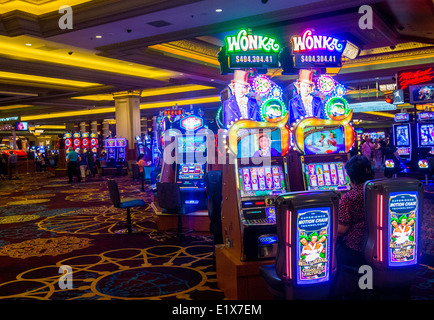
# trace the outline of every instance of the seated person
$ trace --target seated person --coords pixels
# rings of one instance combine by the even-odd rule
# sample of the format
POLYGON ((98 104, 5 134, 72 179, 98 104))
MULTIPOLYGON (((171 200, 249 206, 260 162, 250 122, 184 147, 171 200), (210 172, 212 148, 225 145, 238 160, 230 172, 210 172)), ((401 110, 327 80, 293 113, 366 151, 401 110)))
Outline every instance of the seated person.
POLYGON ((345 165, 346 172, 350 179, 351 189, 348 193, 344 194, 341 199, 339 204, 338 219, 338 237, 341 237, 336 246, 336 256, 338 261, 338 265, 344 265, 358 267, 365 264, 362 249, 365 233, 365 224, 364 201, 363 187, 365 182, 374 178, 374 174, 369 160, 364 155, 356 155, 349 160, 345 165))

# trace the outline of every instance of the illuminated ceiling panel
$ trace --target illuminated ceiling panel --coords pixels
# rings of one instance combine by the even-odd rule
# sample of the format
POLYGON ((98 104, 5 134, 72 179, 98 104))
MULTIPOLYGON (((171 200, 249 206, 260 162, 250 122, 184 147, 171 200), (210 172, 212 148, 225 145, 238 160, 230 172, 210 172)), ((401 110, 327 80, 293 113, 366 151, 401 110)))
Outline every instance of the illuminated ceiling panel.
POLYGON ((90 0, 70 0, 66 1, 62 0, 0 0, 0 15, 8 12, 17 10, 25 12, 36 15, 40 15, 55 11, 58 11, 60 7, 64 5, 73 6, 92 1, 90 0))
MULTIPOLYGON (((176 93, 189 92, 205 90, 210 89, 215 89, 215 87, 200 85, 188 84, 190 85, 174 86, 161 88, 149 89, 142 90, 141 97, 146 97, 163 95, 176 93)), ((87 96, 73 97, 72 99, 88 100, 95 101, 112 101, 114 96, 110 93, 106 94, 86 95, 87 96)))
POLYGON ((167 80, 170 78, 176 78, 179 74, 175 72, 148 66, 128 63, 123 61, 99 56, 94 51, 77 48, 39 39, 34 37, 24 36, 10 37, 0 36, 0 56, 4 56, 8 58, 17 60, 34 61, 45 63, 49 63, 85 69, 105 72, 150 79, 163 80, 167 80), (38 48, 46 48, 48 47, 53 49, 48 51, 38 48))
POLYGON ((30 82, 34 85, 42 84, 52 86, 67 86, 81 88, 87 88, 102 85, 97 83, 78 81, 56 78, 45 77, 32 75, 17 73, 6 72, 0 71, 0 82, 7 81, 7 83, 11 83, 11 80, 22 83, 25 82, 30 82))
MULTIPOLYGON (((64 118, 89 115, 111 113, 115 113, 115 107, 110 107, 106 108, 97 108, 89 110, 83 110, 64 112, 53 113, 36 115, 22 116, 21 119, 23 121, 30 121, 46 119, 59 118, 64 118)), ((171 107, 175 105, 182 106, 220 102, 220 96, 207 96, 209 97, 204 97, 188 99, 154 102, 140 104, 140 109, 147 109, 160 108, 171 107)))

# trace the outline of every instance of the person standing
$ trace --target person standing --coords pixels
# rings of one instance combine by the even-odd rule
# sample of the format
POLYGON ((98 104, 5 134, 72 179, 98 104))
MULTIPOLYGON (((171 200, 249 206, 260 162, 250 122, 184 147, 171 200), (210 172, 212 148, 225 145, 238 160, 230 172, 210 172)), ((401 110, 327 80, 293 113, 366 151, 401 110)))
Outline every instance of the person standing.
POLYGON ((362 155, 364 155, 372 164, 373 154, 373 144, 371 143, 371 139, 370 137, 366 137, 366 141, 363 144, 361 150, 362 155))
POLYGON ((86 156, 82 149, 80 149, 79 160, 79 164, 81 176, 81 178, 84 182, 86 178, 86 170, 88 166, 88 164, 86 156))
POLYGON ((66 157, 67 163, 67 168, 69 180, 69 183, 72 183, 73 177, 74 175, 77 176, 78 182, 81 182, 81 178, 78 167, 78 154, 71 146, 68 153, 66 157))
POLYGON ((85 155, 86 155, 87 163, 89 169, 92 177, 95 177, 95 162, 94 155, 88 148, 85 155))
POLYGON ((17 171, 17 162, 18 158, 16 154, 12 151, 10 151, 10 155, 8 159, 8 164, 9 180, 12 180, 12 175, 14 171, 16 179, 19 179, 17 171))

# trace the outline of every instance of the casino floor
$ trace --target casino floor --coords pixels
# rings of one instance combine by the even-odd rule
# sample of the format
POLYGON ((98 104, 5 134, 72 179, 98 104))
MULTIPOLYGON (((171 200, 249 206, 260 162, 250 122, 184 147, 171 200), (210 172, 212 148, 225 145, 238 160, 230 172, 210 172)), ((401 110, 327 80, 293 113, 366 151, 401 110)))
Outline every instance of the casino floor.
MULTIPOLYGON (((69 184, 66 177, 50 177, 47 172, 30 175, 21 174, 19 180, 2 180, 0 186, 0 299, 83 300, 221 300, 226 298, 217 285, 212 236, 206 232, 196 232, 184 229, 181 236, 175 231, 158 231, 152 207, 153 194, 147 184, 144 192, 141 191, 141 183, 128 176, 116 177, 122 195, 141 198, 147 203, 145 207, 132 209, 133 234, 121 233, 125 226, 125 210, 115 208, 110 201, 106 176, 88 179, 84 182, 69 184), (70 267, 73 275, 70 285, 65 281, 61 283, 59 269, 63 266, 70 267)), ((422 231, 424 253, 433 253, 434 239, 432 228, 433 220, 434 188, 427 187, 425 194, 424 219, 422 231)), ((434 273, 433 267, 423 263, 418 270, 417 278, 411 289, 411 299, 434 299, 431 283, 434 273)))

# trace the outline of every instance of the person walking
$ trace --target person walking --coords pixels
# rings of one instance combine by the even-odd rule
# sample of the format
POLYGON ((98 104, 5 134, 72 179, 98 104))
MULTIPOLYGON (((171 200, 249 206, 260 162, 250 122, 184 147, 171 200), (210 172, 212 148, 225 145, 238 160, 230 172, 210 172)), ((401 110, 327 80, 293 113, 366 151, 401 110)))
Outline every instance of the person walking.
POLYGON ((15 174, 16 179, 19 179, 17 171, 17 163, 18 159, 17 154, 14 153, 14 151, 10 151, 10 155, 8 159, 8 164, 9 180, 12 180, 13 171, 15 174))

